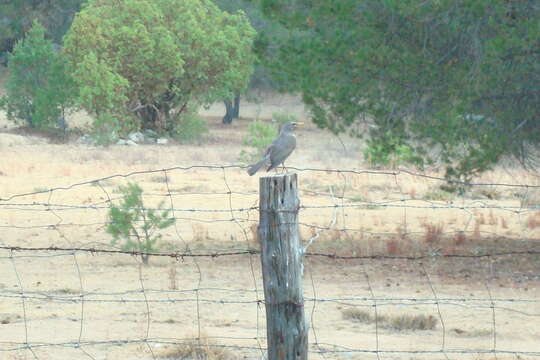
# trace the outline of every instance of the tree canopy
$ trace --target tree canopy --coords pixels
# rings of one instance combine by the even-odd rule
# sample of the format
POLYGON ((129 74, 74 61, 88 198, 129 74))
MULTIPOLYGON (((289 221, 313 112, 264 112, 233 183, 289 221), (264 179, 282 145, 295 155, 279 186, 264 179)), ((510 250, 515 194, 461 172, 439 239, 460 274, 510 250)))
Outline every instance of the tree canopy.
POLYGON ((47 37, 59 45, 63 36, 69 27, 75 13, 80 10, 80 6, 85 0, 63 0, 47 1, 25 0, 0 1, 0 64, 7 63, 7 54, 12 51, 14 46, 17 41, 23 38, 25 33, 30 29, 34 20, 38 21, 45 27, 47 37))
POLYGON ((416 155, 410 158, 421 165, 436 160, 445 166, 448 177, 466 180, 496 163, 506 154, 512 154, 525 163, 530 149, 538 146, 540 141, 540 4, 533 0, 443 0, 435 1, 413 0, 347 0, 337 1, 315 0, 260 0, 266 15, 290 29, 290 36, 280 43, 279 56, 265 57, 279 79, 288 84, 287 89, 301 92, 306 103, 310 107, 317 125, 335 132, 351 131, 359 135, 368 134, 368 146, 390 152, 406 149, 416 155), (370 127, 358 127, 363 123, 369 123, 370 127))
POLYGON ((81 105, 99 118, 121 119, 122 125, 126 125, 124 120, 131 116, 132 122, 127 126, 152 128, 162 131, 171 129, 180 114, 194 104, 207 104, 219 99, 231 98, 235 90, 245 87, 252 71, 253 60, 252 47, 255 32, 242 12, 231 14, 220 10, 211 0, 185 0, 180 2, 173 0, 91 0, 76 17, 64 40, 65 44, 64 51, 70 60, 76 80, 80 87, 81 105))

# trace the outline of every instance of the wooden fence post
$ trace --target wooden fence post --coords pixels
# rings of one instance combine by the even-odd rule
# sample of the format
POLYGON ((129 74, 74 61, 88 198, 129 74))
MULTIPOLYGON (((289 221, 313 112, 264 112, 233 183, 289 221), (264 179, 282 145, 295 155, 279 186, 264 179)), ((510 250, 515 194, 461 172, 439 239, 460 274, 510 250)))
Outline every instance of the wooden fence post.
POLYGON ((308 348, 308 335, 304 312, 304 304, 302 280, 303 271, 302 256, 303 250, 300 243, 298 225, 298 219, 299 201, 297 187, 297 173, 272 176, 260 177, 260 206, 259 239, 261 246, 261 256, 265 298, 267 329, 268 360, 306 360, 308 348))

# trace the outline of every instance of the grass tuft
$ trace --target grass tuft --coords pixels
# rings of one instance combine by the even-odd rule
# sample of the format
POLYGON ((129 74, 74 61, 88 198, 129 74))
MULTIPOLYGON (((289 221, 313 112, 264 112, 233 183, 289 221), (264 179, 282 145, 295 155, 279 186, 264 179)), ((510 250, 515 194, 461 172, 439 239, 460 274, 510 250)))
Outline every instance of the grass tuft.
MULTIPOLYGON (((416 314, 418 315, 404 314, 391 316, 377 316, 377 321, 383 328, 401 331, 434 330, 436 327, 438 322, 436 318, 432 315, 416 314)), ((375 317, 371 315, 371 313, 364 310, 353 308, 349 308, 342 310, 342 319, 368 324, 375 323, 375 317)))
POLYGON ((354 308, 348 308, 342 311, 342 315, 343 319, 348 320, 355 321, 363 323, 372 323, 374 320, 370 312, 354 308))
POLYGON ((394 317, 390 318, 383 326, 389 328, 399 331, 414 330, 434 330, 437 325, 437 319, 431 315, 427 316, 422 314, 416 315, 404 314, 394 317))
POLYGON ((175 346, 165 350, 162 354, 157 354, 158 358, 170 360, 236 360, 241 358, 229 350, 211 341, 207 337, 199 339, 201 340, 175 346))

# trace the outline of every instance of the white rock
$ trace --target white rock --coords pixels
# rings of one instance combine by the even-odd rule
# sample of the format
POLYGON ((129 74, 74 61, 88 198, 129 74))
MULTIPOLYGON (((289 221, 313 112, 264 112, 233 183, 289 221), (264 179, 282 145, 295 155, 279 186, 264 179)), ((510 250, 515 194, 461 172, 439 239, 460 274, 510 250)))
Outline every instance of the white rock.
POLYGON ((129 140, 130 140, 136 143, 143 143, 145 140, 145 136, 140 132, 134 132, 129 135, 129 140))
POLYGON ((91 145, 95 145, 95 140, 93 139, 88 135, 83 135, 77 139, 76 143, 80 144, 91 145))
POLYGON ((157 142, 157 144, 163 145, 168 144, 168 139, 166 138, 158 138, 156 142, 157 142))

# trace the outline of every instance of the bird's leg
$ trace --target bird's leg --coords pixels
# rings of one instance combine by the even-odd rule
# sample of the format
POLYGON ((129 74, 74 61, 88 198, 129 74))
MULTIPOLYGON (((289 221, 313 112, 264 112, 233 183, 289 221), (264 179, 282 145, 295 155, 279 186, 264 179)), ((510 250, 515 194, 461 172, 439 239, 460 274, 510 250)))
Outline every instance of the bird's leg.
POLYGON ((287 172, 285 167, 285 163, 283 160, 282 165, 282 173, 283 173, 287 172))

